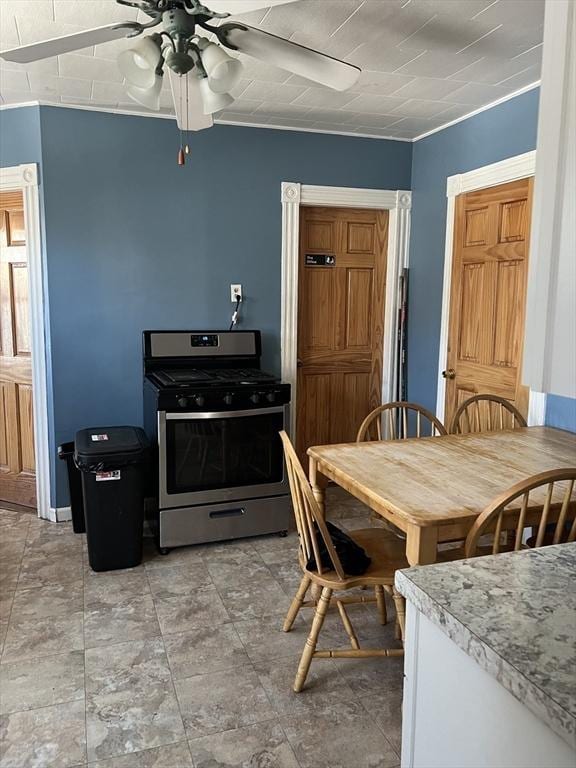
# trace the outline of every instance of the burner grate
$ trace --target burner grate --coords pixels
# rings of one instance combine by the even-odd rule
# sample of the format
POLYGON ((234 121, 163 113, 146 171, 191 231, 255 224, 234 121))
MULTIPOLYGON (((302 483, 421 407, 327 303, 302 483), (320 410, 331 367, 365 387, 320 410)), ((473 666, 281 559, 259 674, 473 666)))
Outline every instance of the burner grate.
POLYGON ((212 385, 225 384, 234 385, 276 382, 275 376, 262 372, 260 369, 250 368, 211 369, 187 368, 185 369, 165 369, 157 372, 157 378, 166 386, 198 384, 207 386, 212 385))

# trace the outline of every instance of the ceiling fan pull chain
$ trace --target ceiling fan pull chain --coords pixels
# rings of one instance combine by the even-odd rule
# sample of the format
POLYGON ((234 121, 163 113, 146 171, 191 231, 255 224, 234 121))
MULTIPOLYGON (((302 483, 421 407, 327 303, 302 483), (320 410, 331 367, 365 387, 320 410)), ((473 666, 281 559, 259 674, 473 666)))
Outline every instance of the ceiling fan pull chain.
MULTIPOLYGON (((178 153, 178 166, 185 166, 185 155, 183 149, 183 131, 181 125, 179 130, 180 136, 180 145, 178 153)), ((180 102, 181 110, 183 109, 183 105, 184 97, 183 90, 181 87, 180 92, 180 102)))
POLYGON ((183 132, 181 128, 180 131, 180 146, 178 154, 178 165, 180 166, 184 166, 185 164, 185 155, 183 147, 183 132))
MULTIPOLYGON (((186 77, 186 114, 189 115, 189 79, 190 78, 186 77)), ((186 127, 186 142, 184 147, 184 151, 187 156, 189 153, 188 138, 189 140, 189 124, 187 120, 186 127)))

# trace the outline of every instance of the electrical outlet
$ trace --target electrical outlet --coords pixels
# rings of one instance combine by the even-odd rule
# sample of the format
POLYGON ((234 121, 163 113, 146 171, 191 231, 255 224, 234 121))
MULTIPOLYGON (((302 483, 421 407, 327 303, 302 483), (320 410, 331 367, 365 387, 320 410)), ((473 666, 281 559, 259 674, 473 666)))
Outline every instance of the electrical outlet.
POLYGON ((231 302, 236 303, 239 296, 242 302, 242 284, 230 284, 231 296, 231 302))

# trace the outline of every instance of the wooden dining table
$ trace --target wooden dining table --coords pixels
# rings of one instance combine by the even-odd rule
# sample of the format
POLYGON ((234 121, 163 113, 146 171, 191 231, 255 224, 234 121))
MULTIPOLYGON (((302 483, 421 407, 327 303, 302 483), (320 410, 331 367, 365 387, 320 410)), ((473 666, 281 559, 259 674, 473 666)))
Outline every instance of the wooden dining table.
POLYGON ((433 563, 437 560, 438 543, 464 539, 476 518, 497 495, 526 477, 551 469, 576 466, 576 435, 549 427, 527 427, 505 431, 396 440, 317 446, 308 449, 310 480, 315 497, 324 512, 325 481, 322 476, 333 481, 365 504, 378 515, 406 533, 406 551, 408 562, 412 565, 433 563))

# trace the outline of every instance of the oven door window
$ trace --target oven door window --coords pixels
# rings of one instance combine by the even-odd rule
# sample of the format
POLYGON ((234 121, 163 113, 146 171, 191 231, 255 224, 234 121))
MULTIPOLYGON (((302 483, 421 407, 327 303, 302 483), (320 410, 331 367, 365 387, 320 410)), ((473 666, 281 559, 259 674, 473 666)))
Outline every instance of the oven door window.
POLYGON ((278 432, 284 428, 283 412, 270 414, 202 419, 171 419, 166 421, 166 469, 167 493, 172 494, 275 483, 282 482, 284 471, 282 445, 278 432))

